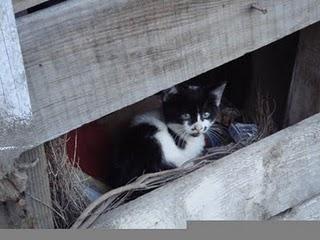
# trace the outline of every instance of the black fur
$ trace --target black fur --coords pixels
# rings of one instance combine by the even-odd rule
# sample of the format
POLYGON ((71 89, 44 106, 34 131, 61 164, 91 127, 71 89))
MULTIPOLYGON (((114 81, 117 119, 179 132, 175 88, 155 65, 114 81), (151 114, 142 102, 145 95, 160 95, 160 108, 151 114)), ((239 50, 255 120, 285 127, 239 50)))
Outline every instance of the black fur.
POLYGON ((140 124, 135 126, 130 127, 116 149, 114 160, 111 166, 111 170, 108 181, 108 184, 113 188, 126 184, 134 180, 138 177, 145 173, 156 172, 173 168, 175 167, 162 162, 162 153, 159 145, 153 136, 158 130, 156 127, 148 124, 140 124))

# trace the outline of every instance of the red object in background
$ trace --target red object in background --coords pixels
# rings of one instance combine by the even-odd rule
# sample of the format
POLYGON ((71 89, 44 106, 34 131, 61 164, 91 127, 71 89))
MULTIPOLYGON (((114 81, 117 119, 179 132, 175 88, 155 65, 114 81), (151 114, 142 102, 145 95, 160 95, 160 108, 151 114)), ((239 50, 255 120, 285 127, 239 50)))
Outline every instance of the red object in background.
POLYGON ((104 179, 107 174, 107 167, 108 157, 110 157, 111 143, 108 139, 107 134, 104 128, 96 122, 92 122, 81 127, 68 133, 67 152, 69 159, 74 159, 74 155, 75 153, 76 161, 79 162, 80 167, 83 171, 89 175, 98 179, 104 179))
POLYGON ((127 128, 133 116, 161 107, 161 99, 159 95, 147 98, 140 102, 117 111, 107 116, 101 121, 94 121, 68 133, 67 152, 70 159, 74 159, 74 153, 76 150, 76 160, 78 161, 81 168, 84 172, 95 178, 102 180, 106 178, 108 174, 108 167, 111 158, 113 142, 123 134, 123 130, 127 128), (75 138, 77 138, 77 144, 75 149, 75 138))

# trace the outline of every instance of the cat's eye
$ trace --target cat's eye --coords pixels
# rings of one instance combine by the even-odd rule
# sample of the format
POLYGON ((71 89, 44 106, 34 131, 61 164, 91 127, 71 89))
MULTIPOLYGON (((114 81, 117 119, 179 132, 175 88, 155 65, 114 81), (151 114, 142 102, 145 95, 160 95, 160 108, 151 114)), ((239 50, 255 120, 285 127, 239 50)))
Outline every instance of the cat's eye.
POLYGON ((209 118, 211 114, 208 112, 204 112, 202 115, 203 118, 209 118))
POLYGON ((183 114, 182 113, 181 118, 184 120, 189 120, 191 117, 191 115, 187 113, 183 114))

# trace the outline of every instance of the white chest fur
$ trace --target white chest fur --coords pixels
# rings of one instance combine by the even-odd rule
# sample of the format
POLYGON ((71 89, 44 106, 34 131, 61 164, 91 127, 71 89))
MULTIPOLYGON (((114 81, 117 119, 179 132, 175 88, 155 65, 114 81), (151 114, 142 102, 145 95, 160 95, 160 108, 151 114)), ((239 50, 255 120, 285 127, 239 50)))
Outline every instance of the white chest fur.
POLYGON ((134 124, 147 123, 153 125, 157 127, 159 131, 154 136, 157 140, 161 146, 163 156, 166 161, 172 163, 178 167, 187 161, 198 156, 203 150, 205 143, 203 134, 196 137, 189 136, 186 140, 185 138, 186 144, 185 148, 180 148, 175 144, 174 140, 168 131, 167 127, 164 122, 160 120, 160 116, 158 112, 154 112, 142 115, 141 115, 136 118, 134 124))
POLYGON ((186 141, 186 145, 183 149, 178 147, 175 143, 173 139, 166 129, 162 131, 159 131, 155 136, 162 148, 162 152, 165 160, 179 167, 180 166, 187 161, 198 156, 202 151, 204 147, 205 142, 204 141, 204 137, 205 136, 201 135, 197 137, 189 137, 186 141))

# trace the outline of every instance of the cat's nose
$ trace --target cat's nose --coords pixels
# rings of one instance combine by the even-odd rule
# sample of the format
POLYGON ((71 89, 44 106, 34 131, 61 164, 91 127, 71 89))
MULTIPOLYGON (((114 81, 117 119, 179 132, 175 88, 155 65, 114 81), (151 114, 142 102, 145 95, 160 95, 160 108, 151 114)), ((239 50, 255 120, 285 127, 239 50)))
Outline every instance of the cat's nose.
POLYGON ((200 132, 203 128, 201 125, 196 125, 191 129, 194 131, 200 132))

